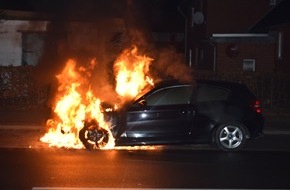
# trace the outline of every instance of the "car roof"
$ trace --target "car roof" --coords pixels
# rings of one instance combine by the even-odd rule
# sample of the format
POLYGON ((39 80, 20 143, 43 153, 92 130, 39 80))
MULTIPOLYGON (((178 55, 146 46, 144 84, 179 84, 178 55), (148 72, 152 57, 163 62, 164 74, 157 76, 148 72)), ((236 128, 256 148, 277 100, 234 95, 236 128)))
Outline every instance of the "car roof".
POLYGON ((226 88, 231 89, 241 88, 241 86, 245 86, 246 85, 240 82, 238 82, 223 80, 208 80, 200 79, 202 80, 198 80, 190 82, 183 82, 176 80, 164 80, 160 82, 155 85, 155 88, 160 88, 172 86, 185 85, 212 85, 226 88))
POLYGON ((163 80, 159 82, 158 82, 153 86, 156 88, 160 88, 179 85, 191 84, 189 83, 184 83, 177 80, 163 80))
POLYGON ((227 88, 231 89, 240 88, 245 86, 245 84, 241 82, 230 81, 224 80, 198 80, 197 82, 198 84, 213 85, 227 88))

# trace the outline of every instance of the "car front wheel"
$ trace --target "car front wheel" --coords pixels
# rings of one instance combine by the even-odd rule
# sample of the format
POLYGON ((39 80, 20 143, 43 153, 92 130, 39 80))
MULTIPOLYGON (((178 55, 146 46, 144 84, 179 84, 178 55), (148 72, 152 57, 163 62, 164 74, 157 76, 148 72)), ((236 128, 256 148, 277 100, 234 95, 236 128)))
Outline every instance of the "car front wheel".
POLYGON ((222 150, 227 151, 235 151, 241 149, 245 143, 246 139, 246 132, 245 127, 240 124, 234 123, 227 123, 229 124, 220 125, 217 129, 215 133, 215 142, 218 147, 222 150))
POLYGON ((93 121, 91 122, 85 122, 84 126, 79 132, 79 138, 83 144, 86 149, 100 149, 104 147, 105 147, 108 142, 109 138, 109 134, 108 131, 98 126, 97 122, 93 121))

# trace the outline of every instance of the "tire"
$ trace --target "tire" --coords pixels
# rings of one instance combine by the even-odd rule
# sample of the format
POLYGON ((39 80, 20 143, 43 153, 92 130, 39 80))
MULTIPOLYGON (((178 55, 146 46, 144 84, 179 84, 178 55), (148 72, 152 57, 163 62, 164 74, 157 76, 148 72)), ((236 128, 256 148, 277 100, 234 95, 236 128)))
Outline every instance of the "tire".
POLYGON ((87 123, 89 122, 85 122, 84 126, 79 132, 79 138, 83 144, 85 148, 90 150, 95 149, 100 149, 104 147, 105 147, 109 140, 109 134, 106 130, 99 127, 98 127, 96 122, 92 123, 93 122, 87 123))
POLYGON ((216 145, 222 150, 225 151, 236 151, 241 149, 244 145, 246 141, 246 131, 245 127, 241 124, 237 123, 229 123, 221 125, 216 129, 214 137, 216 145))
POLYGON ((91 141, 90 140, 89 136, 88 135, 88 128, 84 127, 79 131, 79 138, 83 144, 86 149, 90 150, 94 149, 95 145, 95 143, 91 141))

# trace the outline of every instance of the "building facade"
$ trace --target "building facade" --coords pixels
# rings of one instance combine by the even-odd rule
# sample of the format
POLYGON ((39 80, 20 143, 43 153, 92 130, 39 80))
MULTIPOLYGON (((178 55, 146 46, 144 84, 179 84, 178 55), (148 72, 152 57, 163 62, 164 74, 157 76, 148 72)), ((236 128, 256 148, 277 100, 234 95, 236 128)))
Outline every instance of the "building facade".
POLYGON ((194 1, 187 1, 187 5, 184 10, 187 14, 188 21, 187 24, 187 63, 200 72, 213 72, 217 75, 221 75, 237 73, 241 74, 250 72, 256 74, 272 73, 277 71, 277 65, 279 58, 277 53, 279 45, 279 33, 265 31, 253 33, 249 29, 257 23, 262 18, 277 6, 279 5, 280 1, 259 0, 255 1, 247 0, 222 0, 218 1, 212 0, 196 0, 194 1))
POLYGON ((47 21, 38 21, 16 20, 2 20, 0 23, 0 66, 8 66, 13 65, 11 66, 30 65, 36 65, 39 59, 42 54, 44 46, 44 40, 43 35, 46 30, 47 25, 47 21))

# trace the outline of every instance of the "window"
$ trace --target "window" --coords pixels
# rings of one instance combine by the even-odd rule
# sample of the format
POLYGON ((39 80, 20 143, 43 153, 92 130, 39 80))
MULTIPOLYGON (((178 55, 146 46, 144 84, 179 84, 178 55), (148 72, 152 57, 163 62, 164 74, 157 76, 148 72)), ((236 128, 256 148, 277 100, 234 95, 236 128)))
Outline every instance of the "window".
POLYGON ((44 48, 44 33, 38 32, 23 32, 22 35, 22 65, 34 65, 34 66, 39 63, 38 62, 40 58, 42 55, 44 48))
POLYGON ((197 102, 211 101, 215 101, 226 100, 228 98, 230 91, 230 90, 222 88, 210 86, 200 86, 197 91, 197 102))
POLYGON ((145 98, 148 106, 165 105, 170 105, 185 104, 189 104, 190 102, 192 91, 193 87, 191 86, 186 85, 184 86, 179 86, 164 88, 152 94, 145 98))
POLYGON ((255 71, 255 59, 243 59, 243 71, 255 71))

